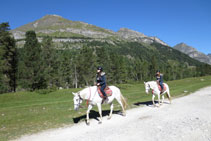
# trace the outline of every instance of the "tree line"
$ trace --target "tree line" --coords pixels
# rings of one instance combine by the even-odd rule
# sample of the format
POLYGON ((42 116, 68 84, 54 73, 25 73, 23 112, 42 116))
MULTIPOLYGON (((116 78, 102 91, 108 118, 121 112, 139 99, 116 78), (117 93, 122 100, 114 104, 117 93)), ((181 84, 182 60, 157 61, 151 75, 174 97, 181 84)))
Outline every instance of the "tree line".
POLYGON ((37 36, 34 31, 27 31, 25 35, 25 42, 23 47, 16 48, 16 42, 9 31, 9 23, 1 23, 0 26, 0 93, 20 91, 23 90, 28 90, 33 91, 38 89, 65 88, 75 88, 94 85, 95 81, 96 71, 97 66, 102 66, 106 73, 108 85, 119 83, 128 83, 136 81, 142 81, 153 80, 155 76, 155 72, 158 68, 164 75, 164 80, 171 80, 180 79, 188 77, 196 77, 210 74, 211 67, 210 66, 191 59, 183 54, 168 47, 164 47, 159 44, 153 44, 150 46, 146 46, 136 42, 116 42, 114 45, 108 42, 92 41, 83 42, 82 47, 74 49, 67 48, 71 43, 63 43, 63 48, 57 48, 51 37, 47 36, 43 37, 41 42, 38 42, 37 36))

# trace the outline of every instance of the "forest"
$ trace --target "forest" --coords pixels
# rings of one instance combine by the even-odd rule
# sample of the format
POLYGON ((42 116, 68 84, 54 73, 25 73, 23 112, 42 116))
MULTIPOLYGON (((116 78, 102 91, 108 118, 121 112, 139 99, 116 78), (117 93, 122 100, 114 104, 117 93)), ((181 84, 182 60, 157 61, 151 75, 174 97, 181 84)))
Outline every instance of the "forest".
POLYGON ((27 31, 25 35, 24 44, 22 47, 17 47, 16 41, 9 31, 10 31, 9 23, 1 23, 0 26, 0 93, 3 93, 28 90, 32 91, 41 89, 76 88, 95 85, 96 70, 97 66, 102 66, 105 70, 108 85, 112 85, 122 83, 131 83, 141 81, 155 80, 155 72, 159 69, 164 75, 164 80, 166 81, 200 76, 211 75, 211 66, 197 61, 182 53, 170 47, 154 43, 149 45, 137 42, 122 41, 114 40, 113 42, 89 41, 82 41, 82 47, 78 48, 70 48, 75 44, 70 42, 60 42, 64 46, 58 49, 51 36, 42 36, 42 41, 39 42, 35 31, 27 31))

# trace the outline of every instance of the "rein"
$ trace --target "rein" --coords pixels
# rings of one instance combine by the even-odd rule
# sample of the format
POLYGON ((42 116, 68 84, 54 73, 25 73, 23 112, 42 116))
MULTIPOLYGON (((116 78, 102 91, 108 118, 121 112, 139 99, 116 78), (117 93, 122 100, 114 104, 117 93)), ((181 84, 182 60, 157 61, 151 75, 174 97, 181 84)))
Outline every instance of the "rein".
POLYGON ((89 98, 87 100, 86 104, 88 108, 88 106, 91 96, 91 88, 89 86, 89 93, 90 91, 89 98))
POLYGON ((150 84, 148 84, 149 90, 152 89, 152 94, 154 94, 154 90, 151 88, 150 84))
POLYGON ((83 100, 83 98, 81 98, 80 93, 79 91, 78 97, 79 95, 79 100, 78 104, 73 104, 76 105, 79 107, 80 105, 80 100, 83 100))

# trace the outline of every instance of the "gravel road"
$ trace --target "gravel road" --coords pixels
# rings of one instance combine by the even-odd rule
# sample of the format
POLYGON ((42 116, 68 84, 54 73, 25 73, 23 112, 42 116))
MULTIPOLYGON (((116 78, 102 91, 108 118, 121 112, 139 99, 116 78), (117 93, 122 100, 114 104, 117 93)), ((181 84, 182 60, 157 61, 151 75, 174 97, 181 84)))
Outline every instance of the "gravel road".
POLYGON ((77 124, 73 126, 45 131, 37 134, 29 135, 24 136, 18 139, 18 141, 84 141, 119 141, 117 140, 126 141, 160 141, 181 141, 211 141, 211 87, 206 87, 190 95, 178 98, 172 100, 172 105, 168 104, 168 100, 166 98, 165 101, 166 101, 162 106, 158 108, 151 105, 138 106, 138 108, 131 109, 126 111, 126 118, 118 114, 114 114, 112 118, 108 121, 106 116, 103 119, 103 123, 98 125, 98 121, 94 119, 90 121, 90 125, 88 126, 83 122, 77 124))

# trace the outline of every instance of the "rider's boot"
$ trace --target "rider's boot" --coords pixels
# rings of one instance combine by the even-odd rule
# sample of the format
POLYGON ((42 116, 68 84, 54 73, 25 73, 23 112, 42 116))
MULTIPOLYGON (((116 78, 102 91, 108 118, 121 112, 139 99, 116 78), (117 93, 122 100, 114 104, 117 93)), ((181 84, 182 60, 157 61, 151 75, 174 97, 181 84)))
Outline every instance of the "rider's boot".
POLYGON ((102 102, 102 104, 106 101, 107 97, 108 96, 104 96, 102 102))

